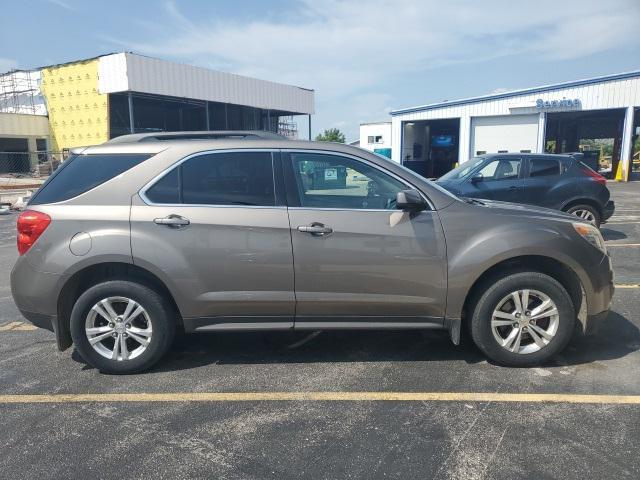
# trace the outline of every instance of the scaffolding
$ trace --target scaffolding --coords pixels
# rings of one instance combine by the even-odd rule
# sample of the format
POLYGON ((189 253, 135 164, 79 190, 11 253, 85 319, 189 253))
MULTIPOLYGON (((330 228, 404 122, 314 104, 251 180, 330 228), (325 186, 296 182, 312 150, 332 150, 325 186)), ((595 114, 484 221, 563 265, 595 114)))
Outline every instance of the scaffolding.
POLYGON ((15 70, 0 75, 0 112, 37 115, 47 115, 43 94, 40 89, 40 72, 37 70, 15 70))

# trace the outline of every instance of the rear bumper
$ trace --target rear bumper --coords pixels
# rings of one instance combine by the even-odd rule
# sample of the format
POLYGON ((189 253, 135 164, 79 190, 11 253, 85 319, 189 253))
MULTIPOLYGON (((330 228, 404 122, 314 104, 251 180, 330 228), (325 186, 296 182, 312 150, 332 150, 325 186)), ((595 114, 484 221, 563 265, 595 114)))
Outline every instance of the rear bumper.
POLYGON ((606 204, 603 210, 603 221, 607 220, 614 214, 615 210, 615 205, 614 201, 609 200, 606 204))
POLYGON ((62 351, 71 345, 71 339, 67 327, 59 324, 57 314, 57 301, 61 286, 64 282, 66 277, 62 275, 38 272, 28 263, 24 257, 19 257, 11 273, 11 289, 14 302, 27 321, 40 328, 55 332, 58 348, 62 351))

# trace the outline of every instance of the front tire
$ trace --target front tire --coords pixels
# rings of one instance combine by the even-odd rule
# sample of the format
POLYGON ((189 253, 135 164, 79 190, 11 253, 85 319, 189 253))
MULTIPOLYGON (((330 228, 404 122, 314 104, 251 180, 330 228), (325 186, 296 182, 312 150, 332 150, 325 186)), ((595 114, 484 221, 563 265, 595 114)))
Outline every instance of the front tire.
POLYGON ((526 367, 542 364, 564 349, 569 341, 574 330, 576 315, 572 300, 564 287, 550 276, 536 272, 523 272, 511 274, 492 283, 488 283, 475 304, 471 320, 471 335, 476 345, 488 358, 501 365, 512 367, 526 367))
POLYGON ((170 348, 175 332, 174 309, 161 295, 146 286, 138 283, 118 280, 101 283, 90 288, 79 297, 72 310, 70 322, 71 333, 76 349, 87 363, 105 373, 118 374, 136 373, 147 369, 154 365, 170 348))

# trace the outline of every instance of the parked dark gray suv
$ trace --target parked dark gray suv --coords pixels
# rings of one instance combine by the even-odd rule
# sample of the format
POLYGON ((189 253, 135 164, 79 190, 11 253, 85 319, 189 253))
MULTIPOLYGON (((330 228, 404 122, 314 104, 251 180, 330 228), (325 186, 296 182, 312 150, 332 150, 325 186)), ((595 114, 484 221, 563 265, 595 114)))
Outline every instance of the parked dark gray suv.
POLYGON ((581 162, 578 155, 526 154, 516 153, 488 154, 474 158, 439 178, 436 182, 443 187, 457 195, 465 197, 506 201, 533 205, 560 210, 577 216, 598 226, 614 214, 614 202, 610 200, 610 193, 606 185, 606 179, 581 162))
POLYGON ((588 332, 608 314, 613 291, 611 263, 598 229, 565 213, 498 202, 465 201, 395 163, 347 145, 262 138, 260 134, 228 138, 190 138, 190 134, 129 136, 75 153, 38 191, 17 221, 19 258, 11 274, 12 295, 24 316, 36 325, 54 331, 61 351, 73 344, 87 362, 105 372, 122 373, 144 370, 157 362, 170 347, 176 329, 188 332, 222 332, 231 330, 446 329, 456 345, 464 327, 482 352, 499 364, 514 366, 537 365, 563 349, 575 331, 588 332))

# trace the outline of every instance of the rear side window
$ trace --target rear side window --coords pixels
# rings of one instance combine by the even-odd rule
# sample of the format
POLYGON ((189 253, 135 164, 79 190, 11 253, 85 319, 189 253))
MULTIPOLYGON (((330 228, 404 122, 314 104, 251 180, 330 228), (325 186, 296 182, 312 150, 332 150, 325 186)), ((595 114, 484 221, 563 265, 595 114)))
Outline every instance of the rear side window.
POLYGON ((231 152, 199 155, 187 160, 175 168, 146 190, 145 195, 148 200, 157 204, 178 203, 196 205, 237 205, 260 206, 275 206, 274 178, 271 152, 231 152))
POLYGON ((560 174, 560 162, 555 159, 548 159, 532 158, 530 161, 530 177, 552 176, 560 174))
POLYGON ((59 202, 73 198, 92 189, 134 167, 149 158, 149 154, 95 154, 93 155, 79 155, 71 157, 65 161, 62 165, 42 186, 33 197, 29 205, 45 204, 59 202))

